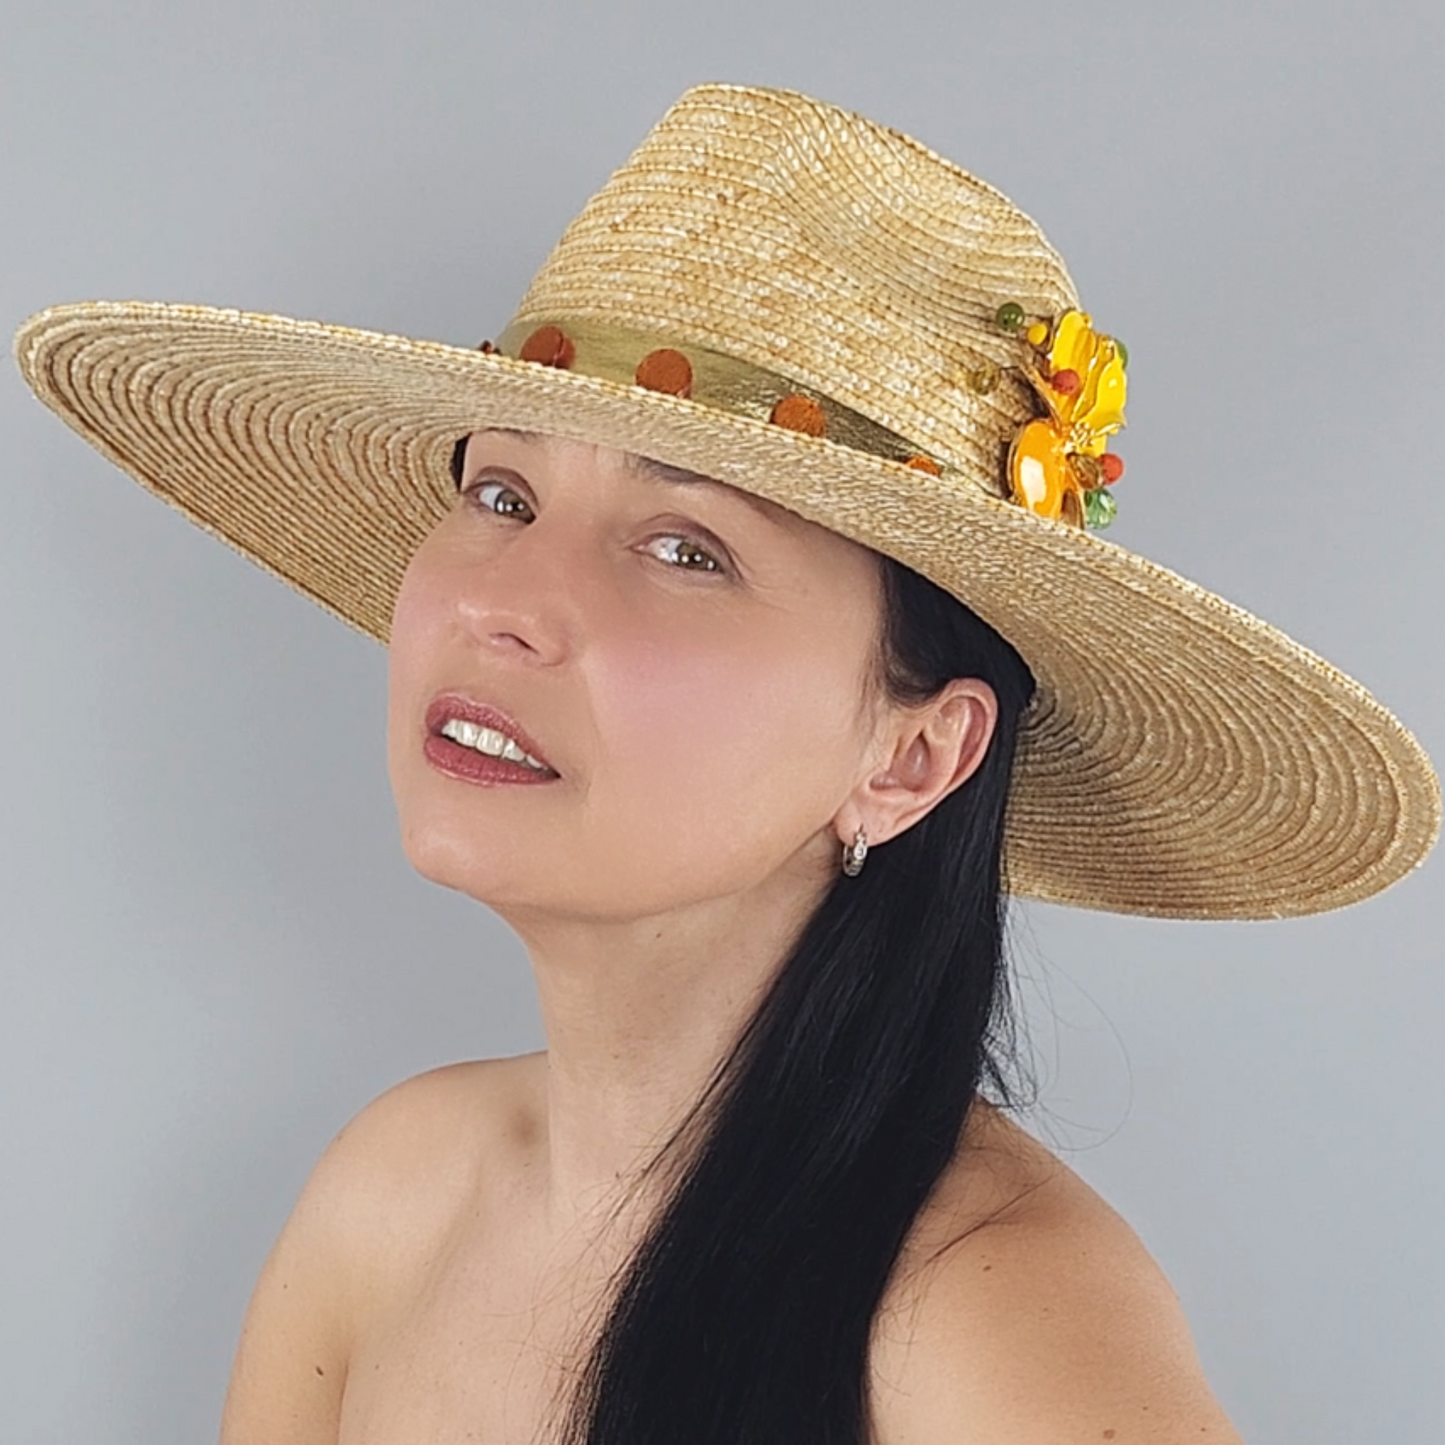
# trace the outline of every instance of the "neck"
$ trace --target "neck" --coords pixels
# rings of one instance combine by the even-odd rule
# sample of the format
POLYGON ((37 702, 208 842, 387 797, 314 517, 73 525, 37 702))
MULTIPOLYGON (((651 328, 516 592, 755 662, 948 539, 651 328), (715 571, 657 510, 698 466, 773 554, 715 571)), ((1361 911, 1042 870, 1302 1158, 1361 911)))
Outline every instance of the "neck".
MULTIPOLYGON (((694 1106, 761 999, 819 897, 816 881, 802 888, 798 877, 777 876, 745 894, 704 901, 660 916, 614 921, 512 918, 532 960, 548 1045, 541 1077, 546 1205, 553 1226, 563 1230, 614 1211, 645 1211, 673 1174, 671 1166, 643 1174, 694 1106)), ((668 1155, 668 1166, 683 1162, 684 1155, 668 1155)))

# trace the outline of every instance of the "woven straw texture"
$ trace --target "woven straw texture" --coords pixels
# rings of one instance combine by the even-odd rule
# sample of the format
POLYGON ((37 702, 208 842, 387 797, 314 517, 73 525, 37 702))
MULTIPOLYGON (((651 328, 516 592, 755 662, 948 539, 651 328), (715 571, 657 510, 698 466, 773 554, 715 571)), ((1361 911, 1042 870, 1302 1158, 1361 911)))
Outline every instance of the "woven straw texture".
POLYGON ((863 448, 770 425, 768 387, 711 399, 650 392, 579 357, 571 369, 336 326, 199 306, 97 302, 55 307, 29 319, 16 335, 16 360, 37 395, 106 456, 192 520, 350 623, 384 642, 400 577, 414 548, 455 501, 448 463, 455 439, 486 425, 521 428, 599 442, 691 469, 761 495, 916 568, 964 601, 1019 647, 1041 684, 1023 732, 1007 833, 1010 892, 1089 908, 1195 918, 1291 916, 1339 907, 1379 891, 1423 860, 1440 828, 1439 781, 1414 737, 1360 686, 1265 623, 1172 573, 1080 529, 1039 518, 1004 498, 1004 460, 1012 434, 1039 409, 1026 383, 1010 377, 985 397, 960 384, 961 368, 1016 359, 991 317, 1005 300, 1045 316, 1079 303, 1065 268, 1036 225, 999 193, 906 136, 793 92, 710 85, 689 90, 568 228, 525 295, 505 337, 548 323, 720 354, 905 442, 942 465, 937 477, 863 448))

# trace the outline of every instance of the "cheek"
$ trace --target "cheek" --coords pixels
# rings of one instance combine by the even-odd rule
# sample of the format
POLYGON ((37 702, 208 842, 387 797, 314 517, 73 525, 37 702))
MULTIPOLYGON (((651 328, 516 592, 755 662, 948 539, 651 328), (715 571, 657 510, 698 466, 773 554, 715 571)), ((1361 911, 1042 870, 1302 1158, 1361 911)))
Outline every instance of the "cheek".
POLYGON ((797 636, 686 648, 633 645, 609 670, 610 685, 594 691, 600 732, 606 740, 612 804, 627 813, 629 828, 678 834, 676 819, 704 813, 691 832, 714 848, 727 840, 719 831, 754 838, 776 826, 795 841, 822 824, 846 786, 857 745, 853 730, 857 691, 849 664, 833 646, 800 647, 797 636))
POLYGON ((404 668, 420 651, 419 645, 435 627, 436 607, 429 604, 426 559, 423 552, 418 552, 409 564, 402 578, 392 615, 388 666, 404 668))
POLYGON ((387 659, 388 685, 388 757, 394 779, 401 756, 415 752, 418 698, 425 683, 426 661, 435 651, 443 626, 444 609, 433 582, 428 543, 424 543, 405 571, 394 608, 387 659))

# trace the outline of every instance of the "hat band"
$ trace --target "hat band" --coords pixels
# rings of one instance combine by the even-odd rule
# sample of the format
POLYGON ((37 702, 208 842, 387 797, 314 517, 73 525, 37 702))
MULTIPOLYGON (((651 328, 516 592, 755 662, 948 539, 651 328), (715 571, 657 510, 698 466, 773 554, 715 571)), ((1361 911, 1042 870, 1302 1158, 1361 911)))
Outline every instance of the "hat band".
POLYGON ((480 349, 616 383, 676 396, 722 412, 784 427, 939 475, 959 476, 978 487, 977 480, 923 452, 917 445, 826 395, 791 378, 727 354, 689 343, 669 346, 658 333, 629 329, 578 317, 531 318, 511 322, 494 343, 484 342, 480 349))

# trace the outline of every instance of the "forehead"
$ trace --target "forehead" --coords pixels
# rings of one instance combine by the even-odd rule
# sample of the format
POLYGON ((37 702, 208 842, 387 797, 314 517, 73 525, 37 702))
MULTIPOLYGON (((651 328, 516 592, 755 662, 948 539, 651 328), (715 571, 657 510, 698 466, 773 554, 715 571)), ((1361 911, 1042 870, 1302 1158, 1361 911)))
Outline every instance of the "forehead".
MULTIPOLYGON (((776 526, 792 526, 803 520, 787 509, 767 499, 714 478, 634 453, 618 452, 624 468, 639 478, 734 498, 776 526)), ((554 449, 577 444, 542 433, 508 428, 487 428, 473 436, 504 437, 541 450, 554 449)))

